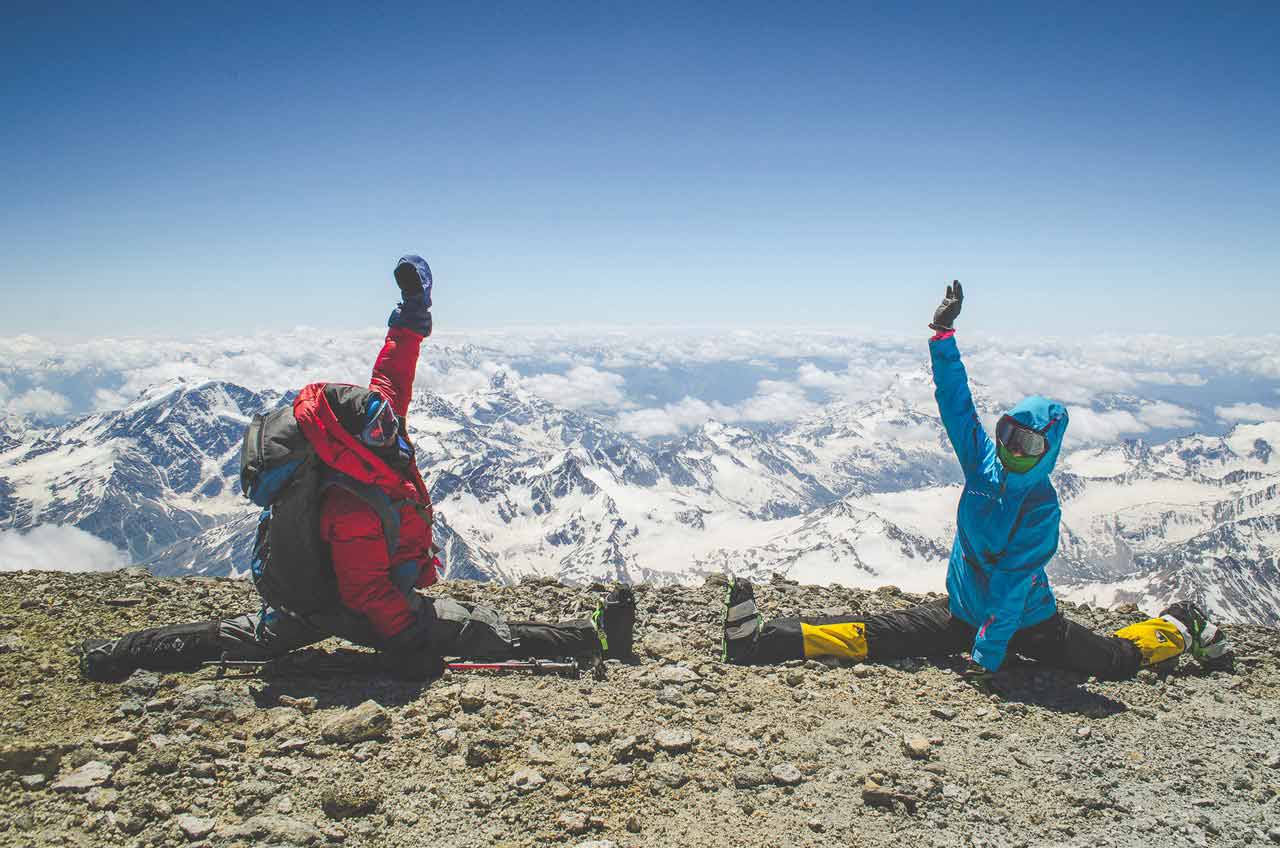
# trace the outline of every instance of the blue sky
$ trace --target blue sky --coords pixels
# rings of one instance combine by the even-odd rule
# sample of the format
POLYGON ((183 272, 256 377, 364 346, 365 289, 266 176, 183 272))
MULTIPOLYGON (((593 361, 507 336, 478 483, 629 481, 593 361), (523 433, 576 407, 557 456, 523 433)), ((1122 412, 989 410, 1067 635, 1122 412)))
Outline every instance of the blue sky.
POLYGON ((986 332, 1048 325, 1055 332, 1259 333, 1273 331, 1280 302, 1280 68, 1280 6, 1269 3, 1095 5, 1063 12, 1062 4, 408 4, 381 8, 229 3, 214 11, 115 3, 9 8, 0 38, 0 105, 9 119, 0 139, 0 335, 208 334, 299 325, 351 328, 383 321, 394 297, 389 268, 405 249, 424 253, 437 273, 437 326, 806 326, 850 331, 922 329, 947 279, 965 279, 971 296, 960 326, 986 332))

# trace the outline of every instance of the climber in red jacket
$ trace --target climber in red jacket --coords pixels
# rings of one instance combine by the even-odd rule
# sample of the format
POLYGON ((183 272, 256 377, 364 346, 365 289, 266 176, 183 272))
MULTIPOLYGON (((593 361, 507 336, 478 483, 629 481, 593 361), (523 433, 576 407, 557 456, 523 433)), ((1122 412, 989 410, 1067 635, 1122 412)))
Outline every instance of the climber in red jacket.
POLYGON ((388 333, 374 365, 369 388, 320 382, 305 387, 293 403, 293 417, 323 465, 350 484, 327 487, 320 505, 319 533, 331 556, 337 603, 322 611, 300 614, 284 603, 237 617, 146 629, 111 639, 88 639, 79 646, 81 673, 95 680, 119 680, 136 669, 189 670, 211 660, 266 660, 334 635, 393 654, 403 669, 430 672, 446 656, 500 659, 535 657, 628 656, 631 650, 635 600, 627 587, 618 587, 590 619, 558 623, 506 622, 497 611, 415 592, 437 582, 440 563, 433 553, 431 499, 418 467, 406 424, 420 347, 432 329, 431 302, 432 274, 425 260, 415 254, 401 257, 393 273, 403 299, 390 316, 388 333), (382 516, 358 490, 379 490, 399 513, 398 536, 390 551, 382 516))

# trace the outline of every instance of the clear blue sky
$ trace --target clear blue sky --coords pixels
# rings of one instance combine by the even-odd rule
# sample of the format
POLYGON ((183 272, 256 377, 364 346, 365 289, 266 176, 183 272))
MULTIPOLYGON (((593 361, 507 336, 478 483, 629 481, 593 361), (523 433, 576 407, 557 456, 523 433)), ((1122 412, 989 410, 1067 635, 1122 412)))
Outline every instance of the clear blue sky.
POLYGON ((626 324, 805 325, 835 329, 920 329, 950 276, 970 283, 969 328, 1047 323, 1058 329, 1224 333, 1275 330, 1280 297, 1280 3, 965 4, 418 3, 312 8, 313 4, 145 4, 9 4, 0 33, 0 334, 202 333, 298 325, 349 327, 383 320, 393 298, 389 268, 402 250, 422 251, 437 272, 437 326, 626 324))

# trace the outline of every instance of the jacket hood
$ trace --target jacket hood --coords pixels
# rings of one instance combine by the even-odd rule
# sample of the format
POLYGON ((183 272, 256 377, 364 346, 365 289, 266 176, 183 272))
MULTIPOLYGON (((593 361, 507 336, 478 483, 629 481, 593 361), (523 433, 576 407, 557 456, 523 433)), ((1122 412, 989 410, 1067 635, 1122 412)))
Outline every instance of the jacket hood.
POLYGON ((314 383, 303 388, 294 402, 294 415, 307 438, 324 464, 361 482, 392 491, 405 487, 426 491, 419 484, 416 472, 413 480, 407 480, 353 435, 350 429, 353 425, 357 432, 363 427, 365 405, 371 390, 357 386, 333 383, 314 383))
POLYGON ((1026 398, 1006 413, 1021 424, 1044 434, 1048 447, 1046 454, 1030 471, 1023 473, 1006 473, 1009 483, 1021 483, 1032 484, 1048 479, 1056 464, 1069 420, 1065 405, 1034 394, 1026 398))

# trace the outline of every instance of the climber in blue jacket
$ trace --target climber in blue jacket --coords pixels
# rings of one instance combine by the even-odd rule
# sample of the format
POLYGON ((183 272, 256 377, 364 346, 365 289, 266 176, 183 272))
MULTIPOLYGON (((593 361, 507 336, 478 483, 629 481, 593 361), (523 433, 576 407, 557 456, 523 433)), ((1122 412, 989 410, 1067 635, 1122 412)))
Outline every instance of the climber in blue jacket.
POLYGON ((1125 627, 1112 636, 1101 636, 1061 616, 1045 570, 1058 548, 1061 513, 1051 477, 1070 418, 1064 405, 1038 396, 1027 397, 998 420, 994 442, 980 422, 956 342, 954 324, 963 304, 963 286, 954 280, 929 325, 935 332, 929 343, 938 412, 965 476, 957 513, 957 529, 947 569, 947 600, 881 615, 865 617, 783 618, 764 623, 756 610, 751 583, 730 578, 725 617, 724 659, 742 663, 771 663, 789 659, 828 656, 875 660, 969 652, 974 662, 990 673, 999 669, 1010 652, 1111 680, 1131 677, 1144 665, 1156 665, 1188 652, 1207 665, 1229 662, 1227 638, 1194 603, 1183 601, 1164 610, 1160 616, 1125 627))

